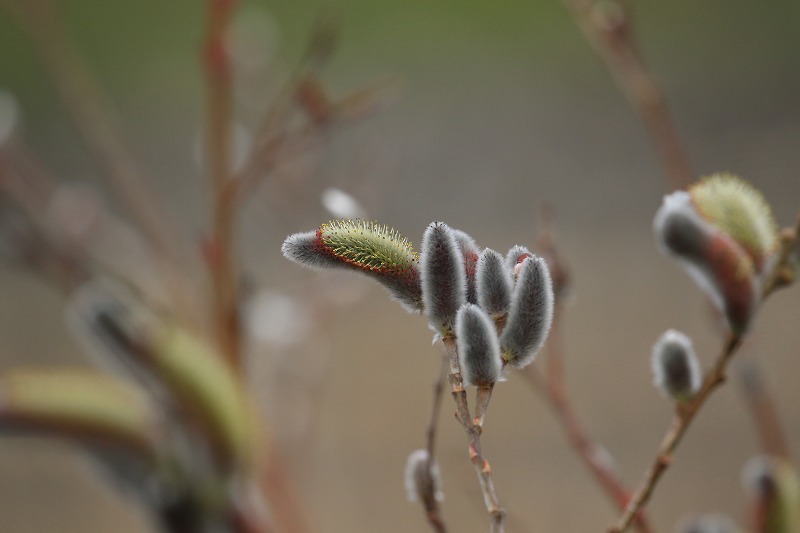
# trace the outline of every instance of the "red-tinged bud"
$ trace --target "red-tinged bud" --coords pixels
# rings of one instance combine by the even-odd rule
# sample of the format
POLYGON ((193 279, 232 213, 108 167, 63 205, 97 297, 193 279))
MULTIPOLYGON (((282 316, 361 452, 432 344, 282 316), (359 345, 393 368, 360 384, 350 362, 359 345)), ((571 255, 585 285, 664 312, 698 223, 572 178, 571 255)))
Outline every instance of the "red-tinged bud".
POLYGON ((330 268, 344 268, 359 271, 371 277, 383 285, 407 311, 420 312, 423 306, 418 255, 414 252, 410 243, 395 230, 379 223, 347 219, 328 222, 315 231, 290 235, 283 243, 282 252, 286 258, 302 265, 320 270, 330 268))
POLYGON ((689 193, 678 191, 666 197, 655 218, 654 224, 656 236, 663 251, 680 262, 699 286, 706 291, 727 321, 731 330, 739 334, 747 330, 760 299, 760 282, 751 257, 729 234, 701 218, 694 208, 689 193))
POLYGON ((467 287, 467 293, 466 298, 469 303, 477 303, 476 282, 476 270, 478 260, 481 250, 474 239, 468 234, 460 230, 452 229, 453 235, 463 256, 467 287))

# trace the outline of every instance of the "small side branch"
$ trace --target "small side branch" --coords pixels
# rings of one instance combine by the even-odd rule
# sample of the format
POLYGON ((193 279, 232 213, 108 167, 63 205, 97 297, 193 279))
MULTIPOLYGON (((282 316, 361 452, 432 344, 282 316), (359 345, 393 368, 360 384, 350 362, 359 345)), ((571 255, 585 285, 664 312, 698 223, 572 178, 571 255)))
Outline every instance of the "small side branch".
POLYGON ((621 533, 627 529, 637 512, 647 504, 658 481, 672 462, 672 456, 696 415, 716 388, 725 381, 727 366, 741 343, 741 338, 737 335, 730 333, 714 366, 704 379, 701 389, 690 403, 678 410, 660 446, 653 462, 644 477, 638 489, 629 502, 624 512, 617 522, 608 528, 608 533, 621 533))
POLYGON ((503 533, 505 529, 505 520, 506 512, 500 505, 494 485, 492 470, 490 464, 483 455, 481 441, 482 426, 475 424, 470 415, 466 391, 463 384, 455 339, 451 336, 443 339, 449 361, 450 371, 448 378, 451 388, 451 393, 456 405, 456 418, 462 426, 467 437, 470 459, 476 472, 484 499, 484 503, 490 519, 490 533, 503 533))

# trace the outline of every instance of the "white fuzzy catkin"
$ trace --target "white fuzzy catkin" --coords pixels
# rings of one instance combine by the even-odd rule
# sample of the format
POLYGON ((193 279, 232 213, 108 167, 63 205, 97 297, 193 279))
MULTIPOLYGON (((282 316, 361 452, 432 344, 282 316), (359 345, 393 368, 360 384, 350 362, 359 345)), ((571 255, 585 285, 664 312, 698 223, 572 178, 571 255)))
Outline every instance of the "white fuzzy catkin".
POLYGON ((532 362, 546 340, 552 322, 554 299, 551 277, 546 263, 542 258, 534 256, 523 260, 520 267, 505 327, 500 338, 501 351, 505 360, 514 367, 523 368, 532 362))
POLYGON ((476 270, 477 300, 482 309, 492 317, 498 317, 504 315, 509 309, 513 287, 513 270, 509 268, 503 256, 494 250, 486 248, 479 256, 476 270))
POLYGON ((476 305, 468 303, 461 307, 456 318, 455 332, 462 377, 465 385, 483 387, 489 386, 500 380, 502 371, 502 363, 499 342, 494 324, 490 318, 481 308, 476 305))
POLYGON ((443 335, 449 334, 452 329, 457 311, 466 302, 467 286, 463 257, 452 230, 444 222, 433 222, 427 228, 423 236, 420 257, 420 276, 424 309, 432 327, 443 335))
POLYGON ((714 513, 712 514, 707 514, 691 517, 683 520, 676 529, 676 533, 738 533, 739 529, 731 518, 723 514, 714 513))
POLYGON ((686 401, 695 395, 701 386, 702 379, 700 366, 694 351, 690 338, 681 332, 671 329, 663 334, 655 343, 652 351, 651 364, 654 377, 654 383, 664 396, 673 398, 679 401, 686 401))

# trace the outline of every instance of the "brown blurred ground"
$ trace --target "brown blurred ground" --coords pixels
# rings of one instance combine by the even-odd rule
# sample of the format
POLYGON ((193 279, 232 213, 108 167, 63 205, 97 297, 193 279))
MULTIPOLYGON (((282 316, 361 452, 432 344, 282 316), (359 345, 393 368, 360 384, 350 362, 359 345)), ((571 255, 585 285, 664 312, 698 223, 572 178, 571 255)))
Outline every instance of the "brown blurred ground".
MULTIPOLYGON (((289 293, 300 293, 317 275, 285 264, 278 250, 284 234, 313 228, 328 216, 312 201, 328 183, 347 188, 366 179, 362 200, 370 214, 417 241, 428 222, 440 219, 473 235, 480 244, 503 251, 515 243, 533 244, 538 202, 549 199, 559 212, 559 240, 574 274, 574 299, 565 314, 569 385, 578 411, 590 431, 615 455, 623 478, 632 486, 648 463, 669 420, 670 408, 650 384, 649 349, 659 333, 672 326, 692 335, 706 366, 721 345, 701 295, 681 271, 654 251, 650 224, 666 185, 639 122, 561 11, 547 11, 541 19, 515 17, 510 2, 494 18, 480 25, 481 8, 469 5, 471 20, 454 5, 430 11, 416 5, 383 13, 359 4, 346 14, 341 54, 327 72, 338 92, 387 73, 403 78, 404 93, 400 102, 380 115, 336 135, 312 181, 296 192, 298 210, 276 211, 269 188, 248 212, 243 246, 247 270, 255 281, 289 293), (427 33, 421 44, 413 44, 412 22, 427 33), (435 28, 453 24, 439 42, 435 28)), ((407 503, 401 477, 407 453, 422 446, 438 352, 422 319, 407 315, 368 282, 365 296, 357 304, 334 312, 328 371, 316 401, 315 429, 286 453, 314 525, 321 532, 427 531, 419 506, 407 503)), ((669 8, 643 5, 640 12, 646 55, 662 80, 698 173, 729 169, 752 181, 774 205, 779 221, 790 224, 799 205, 800 77, 796 53, 800 32, 797 8, 785 1, 766 14, 742 1, 696 7, 694 2, 677 3, 669 8)), ((495 471, 499 496, 510 512, 509 531, 566 532, 601 531, 616 515, 568 448, 549 411, 514 374, 496 389, 485 430, 485 451, 495 471)), ((114 531, 148 531, 146 521, 95 476, 69 447, 30 439, 0 439, 0 531, 16 533, 114 531)), ((745 501, 739 481, 740 466, 759 449, 743 399, 731 382, 715 395, 690 432, 653 500, 651 514, 659 531, 667 531, 684 514, 722 510, 741 521, 745 501)), ((191 162, 191 144, 200 115, 200 88, 181 100, 183 84, 154 61, 147 69, 155 79, 127 81, 123 64, 110 82, 137 147, 162 192, 194 232, 202 224, 203 180, 191 162)), ((24 362, 86 363, 64 330, 60 297, 25 274, 4 269, 0 278, 0 351, 3 367, 24 362)), ((796 289, 778 293, 766 306, 741 356, 757 359, 775 395, 792 447, 800 447, 799 329, 795 326, 800 306, 796 289)), ((446 496, 444 513, 453 531, 485 531, 479 490, 467 458, 462 431, 452 420, 447 400, 441 422, 440 458, 446 496)), ((72 135, 57 113, 51 122, 33 111, 32 142, 67 180, 86 177, 86 160, 73 153, 72 135)), ((85 39, 111 39, 113 31, 102 26, 85 39)), ((272 397, 272 411, 291 413, 291 407, 272 397)), ((109 77, 111 64, 96 56, 101 71, 109 77)), ((158 3, 146 5, 158 17, 158 3)))

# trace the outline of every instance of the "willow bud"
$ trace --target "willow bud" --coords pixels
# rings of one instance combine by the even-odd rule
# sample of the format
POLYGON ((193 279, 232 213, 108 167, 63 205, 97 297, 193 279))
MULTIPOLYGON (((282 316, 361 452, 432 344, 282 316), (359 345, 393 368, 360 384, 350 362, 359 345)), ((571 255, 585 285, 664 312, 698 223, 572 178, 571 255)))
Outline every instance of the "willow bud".
POLYGON ((513 287, 512 269, 508 268, 506 261, 498 252, 487 248, 479 256, 476 273, 477 289, 477 299, 478 303, 484 311, 494 318, 504 315, 509 309, 513 287))
POLYGON ((451 333, 457 311, 466 302, 467 284, 463 257, 452 230, 444 222, 434 222, 428 226, 423 236, 420 260, 420 272, 424 309, 432 327, 444 336, 451 333))
POLYGON ((527 257, 522 260, 513 294, 505 328, 499 340, 504 361, 520 369, 531 363, 546 340, 552 321, 554 299, 551 279, 547 265, 544 260, 538 257, 527 257))
POLYGON ((461 371, 464 384, 468 386, 488 387, 500 380, 502 369, 499 342, 494 324, 487 314, 479 306, 468 303, 461 307, 456 318, 455 331, 461 371))
POLYGON ((654 383, 665 396, 673 398, 679 402, 685 402, 691 399, 700 388, 702 379, 700 366, 694 351, 690 338, 681 332, 672 329, 665 332, 654 345, 651 359, 654 383))
POLYGON ((410 243, 395 230, 384 225, 373 222, 346 219, 328 222, 315 231, 290 235, 282 244, 282 252, 286 258, 302 265, 319 270, 330 268, 343 268, 359 271, 380 282, 407 311, 420 312, 423 306, 420 281, 419 260, 410 243))

